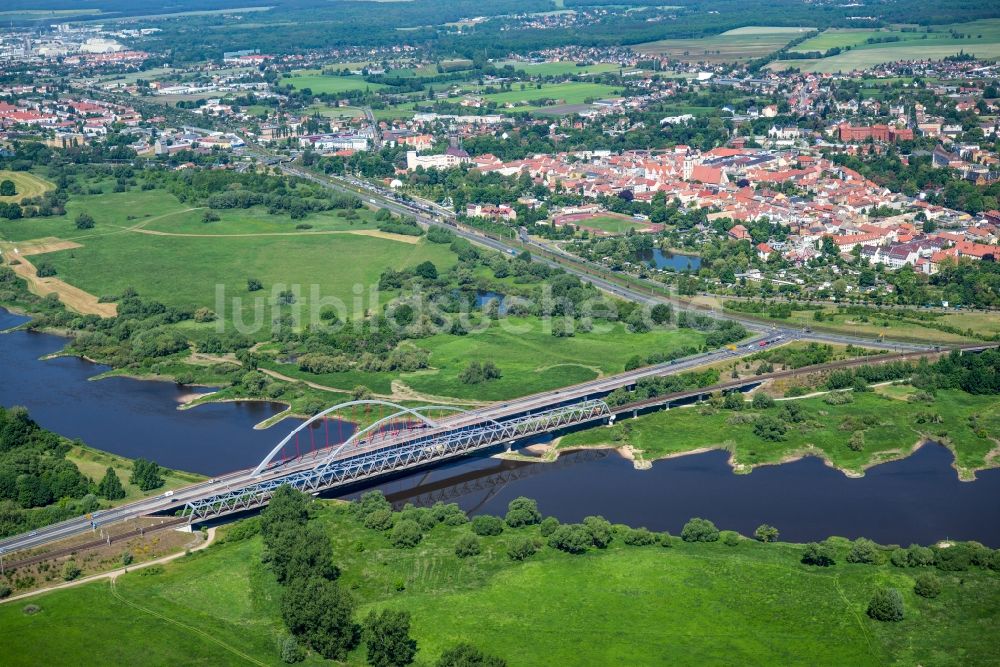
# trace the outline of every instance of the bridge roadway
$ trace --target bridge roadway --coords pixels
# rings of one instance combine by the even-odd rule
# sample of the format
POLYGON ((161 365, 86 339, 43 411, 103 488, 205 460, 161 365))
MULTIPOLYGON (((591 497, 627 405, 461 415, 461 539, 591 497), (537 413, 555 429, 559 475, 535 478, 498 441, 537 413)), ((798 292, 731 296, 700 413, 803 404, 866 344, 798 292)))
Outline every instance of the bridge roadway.
MULTIPOLYGON (((399 435, 392 434, 342 452, 341 458, 391 446, 416 434, 422 437, 494 420, 501 421, 523 414, 603 396, 621 387, 629 387, 644 378, 676 374, 696 367, 744 356, 760 349, 758 341, 766 339, 758 335, 754 340, 744 343, 736 350, 717 350, 604 378, 597 379, 562 389, 531 395, 503 403, 494 404, 438 420, 438 428, 413 431, 399 435)), ((16 551, 38 547, 92 530, 96 531, 102 526, 142 516, 179 509, 189 502, 212 497, 262 481, 281 478, 316 466, 317 457, 304 457, 289 463, 265 470, 260 476, 254 477, 250 469, 238 471, 176 490, 171 495, 163 494, 95 513, 92 517, 78 517, 22 535, 0 540, 0 556, 16 551)), ((746 384, 745 380, 668 395, 616 409, 615 413, 643 409, 685 397, 746 384)), ((862 358, 840 362, 830 365, 840 367, 882 361, 887 359, 919 356, 921 352, 909 352, 901 355, 887 355, 883 358, 862 358)), ((756 382, 789 375, 791 371, 783 371, 752 378, 756 382)), ((965 347, 971 350, 992 347, 987 345, 965 347)), ((321 450, 323 456, 329 450, 321 450)))

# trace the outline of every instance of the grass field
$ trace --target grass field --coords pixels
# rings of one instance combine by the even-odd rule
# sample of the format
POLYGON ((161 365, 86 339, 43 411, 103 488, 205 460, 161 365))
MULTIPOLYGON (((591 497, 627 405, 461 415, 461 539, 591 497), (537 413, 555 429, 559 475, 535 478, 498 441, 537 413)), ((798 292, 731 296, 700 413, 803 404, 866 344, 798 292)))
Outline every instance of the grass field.
MULTIPOLYGON (((132 285, 142 295, 174 306, 215 308, 216 285, 224 285, 227 296, 243 298, 242 312, 248 316, 253 311, 249 297, 258 296, 269 304, 275 299, 271 288, 278 284, 303 286, 297 302, 308 313, 310 288, 316 284, 321 297, 336 297, 351 305, 354 285, 371 286, 386 267, 409 267, 428 259, 442 269, 455 263, 455 255, 446 247, 404 237, 400 240, 340 232, 376 234, 369 210, 361 210, 354 224, 332 212, 309 215, 305 220, 293 221, 286 215, 271 215, 256 209, 219 211, 220 222, 201 223, 202 210, 189 208, 164 190, 132 191, 122 193, 73 197, 64 217, 24 219, 0 226, 0 237, 13 242, 46 237, 75 240, 81 247, 44 254, 44 259, 55 267, 59 278, 96 296, 118 294, 132 285), (93 229, 78 231, 72 221, 80 211, 88 211, 97 221, 93 229), (264 282, 264 290, 253 295, 246 292, 246 279, 252 276, 264 282), (299 222, 314 225, 311 230, 295 230, 299 222)), ((262 315, 272 312, 268 304, 262 315)))
POLYGON ((264 363, 266 367, 292 377, 347 391, 362 383, 377 393, 390 394, 392 380, 397 379, 413 390, 428 395, 480 401, 503 400, 591 380, 601 375, 622 372, 626 361, 635 354, 645 355, 654 351, 667 352, 678 348, 703 344, 703 335, 689 330, 654 331, 641 334, 626 332, 619 324, 609 333, 578 333, 574 337, 557 339, 544 329, 540 318, 512 318, 500 323, 493 321, 485 331, 461 336, 443 334, 416 341, 415 345, 430 350, 430 369, 404 374, 359 372, 313 374, 301 371, 295 365, 264 363), (476 384, 464 384, 457 378, 471 360, 493 361, 503 373, 501 378, 476 384))
MULTIPOLYGON (((363 528, 345 509, 324 504, 316 517, 331 537, 343 584, 359 602, 358 618, 374 607, 410 611, 419 664, 432 664, 445 648, 466 640, 514 665, 707 664, 860 665, 905 664, 946 665, 987 664, 993 662, 1000 596, 996 573, 975 569, 956 573, 936 572, 944 587, 940 597, 929 601, 912 593, 915 574, 928 570, 845 563, 846 541, 836 539, 837 565, 819 569, 799 564, 802 546, 742 541, 738 544, 672 542, 674 548, 625 546, 618 535, 607 548, 573 556, 546 547, 523 563, 511 562, 505 551, 515 536, 538 536, 538 527, 505 530, 500 536, 481 538, 482 554, 462 560, 454 555, 454 544, 470 527, 437 525, 414 550, 391 549, 385 534, 363 528), (898 623, 877 623, 863 613, 877 584, 896 586, 904 597, 905 619, 898 623)), ((22 612, 23 602, 0 605, 0 627, 4 628, 5 665, 72 664, 84 653, 92 665, 153 664, 247 664, 235 651, 264 664, 279 664, 278 641, 285 635, 280 616, 280 587, 260 560, 263 548, 259 538, 215 545, 177 560, 148 575, 131 573, 119 578, 116 588, 102 581, 30 599, 41 611, 30 616, 22 612)), ((350 654, 347 665, 365 664, 363 647, 350 654)), ((305 664, 322 664, 311 655, 305 664)))
POLYGON ((977 21, 939 26, 935 26, 932 31, 905 32, 893 29, 873 31, 828 31, 797 46, 796 51, 826 50, 835 46, 843 47, 850 46, 851 50, 827 58, 803 60, 777 61, 768 66, 778 71, 787 67, 797 67, 804 71, 827 73, 867 68, 884 63, 902 60, 940 59, 963 51, 981 58, 1000 58, 1000 19, 985 19, 977 21), (899 41, 866 44, 868 37, 897 37, 899 41))
POLYGON ((541 88, 530 86, 523 90, 516 89, 508 91, 484 95, 484 99, 495 102, 499 105, 514 104, 518 110, 533 110, 543 108, 529 104, 531 100, 546 99, 558 100, 560 104, 580 104, 585 103, 587 99, 599 99, 614 96, 618 91, 614 87, 602 84, 583 82, 567 82, 547 85, 543 84, 541 88))
POLYGON ((907 401, 913 388, 893 388, 877 392, 854 394, 854 402, 843 405, 828 405, 821 396, 796 400, 808 417, 804 422, 790 425, 786 439, 779 442, 767 441, 754 434, 752 420, 746 417, 761 414, 780 415, 780 406, 763 411, 748 409, 738 414, 726 409, 703 415, 696 407, 659 412, 617 424, 611 429, 601 428, 569 434, 560 441, 561 447, 607 444, 629 444, 642 451, 642 458, 649 460, 705 448, 722 448, 731 452, 733 465, 744 472, 757 465, 775 463, 807 453, 821 456, 840 469, 856 474, 873 464, 908 454, 922 437, 946 441, 956 456, 956 467, 963 478, 971 478, 976 470, 1000 464, 998 460, 986 461, 990 451, 1000 451, 1000 403, 992 396, 974 396, 957 390, 941 391, 932 403, 907 401), (847 446, 855 430, 864 431, 863 451, 855 451, 847 446), (940 423, 918 424, 916 418, 919 413, 937 413, 943 418, 940 423), (970 426, 969 416, 978 414, 978 422, 986 431, 987 437, 979 437, 970 426), (733 423, 734 414, 744 418, 749 423, 733 423))
POLYGON ((799 35, 810 32, 812 28, 750 26, 729 31, 718 35, 696 39, 670 39, 636 45, 634 48, 641 53, 665 56, 687 62, 734 62, 747 60, 767 55, 779 49, 799 35))
POLYGON ((18 202, 27 197, 36 197, 41 195, 45 192, 56 188, 54 184, 36 175, 29 172, 18 172, 6 170, 0 170, 0 181, 11 180, 15 185, 15 194, 12 196, 0 196, 0 202, 5 203, 18 202))
POLYGON ((596 63, 581 66, 572 61, 566 61, 535 63, 529 63, 518 61, 503 61, 496 64, 500 67, 510 65, 517 70, 522 70, 530 76, 552 76, 575 75, 585 75, 612 72, 617 72, 621 69, 620 65, 613 63, 596 63))
POLYGON ((75 464, 83 474, 99 483, 109 466, 114 469, 127 493, 126 497, 112 503, 116 505, 156 495, 168 490, 183 487, 204 480, 205 477, 197 474, 160 468, 165 482, 163 486, 148 492, 143 492, 135 485, 129 482, 132 471, 132 461, 126 458, 74 443, 66 458, 75 464))
POLYGON ((575 224, 580 227, 595 229, 612 234, 624 234, 630 229, 640 230, 649 229, 648 223, 628 217, 613 215, 600 215, 594 217, 581 220, 575 224))
POLYGON ((282 85, 289 84, 298 90, 309 88, 315 94, 329 93, 334 94, 357 90, 383 90, 386 86, 382 84, 366 82, 361 75, 339 76, 326 76, 314 70, 305 70, 286 77, 282 77, 279 83, 282 85))

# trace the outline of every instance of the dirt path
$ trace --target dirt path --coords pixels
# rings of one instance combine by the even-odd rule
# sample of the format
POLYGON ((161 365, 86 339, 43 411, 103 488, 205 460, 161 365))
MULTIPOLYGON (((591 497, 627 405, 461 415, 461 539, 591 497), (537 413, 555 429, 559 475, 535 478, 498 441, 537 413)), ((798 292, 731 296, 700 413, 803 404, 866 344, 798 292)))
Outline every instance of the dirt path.
POLYGON ((411 244, 417 244, 421 237, 410 236, 383 232, 376 230, 328 230, 289 232, 269 232, 247 233, 217 234, 208 234, 184 232, 171 232, 147 229, 140 227, 131 227, 124 230, 149 235, 167 237, 224 239, 231 238, 284 237, 330 235, 356 235, 373 237, 411 244))
POLYGON ((111 571, 92 575, 71 581, 62 583, 13 596, 0 600, 0 604, 8 603, 29 598, 47 593, 52 591, 70 588, 105 579, 109 579, 113 581, 130 570, 134 571, 156 565, 166 563, 186 555, 187 551, 193 552, 205 549, 213 543, 216 535, 216 528, 207 528, 208 539, 202 539, 200 533, 191 533, 197 536, 195 540, 191 542, 188 550, 165 556, 150 561, 116 569, 111 571))
POLYGON ((92 314, 104 317, 114 317, 117 313, 117 305, 113 303, 101 303, 96 296, 67 283, 56 277, 38 277, 36 267, 21 254, 16 264, 9 264, 10 268, 19 276, 26 280, 30 291, 43 297, 53 293, 58 295, 60 301, 73 311, 83 314, 92 314))

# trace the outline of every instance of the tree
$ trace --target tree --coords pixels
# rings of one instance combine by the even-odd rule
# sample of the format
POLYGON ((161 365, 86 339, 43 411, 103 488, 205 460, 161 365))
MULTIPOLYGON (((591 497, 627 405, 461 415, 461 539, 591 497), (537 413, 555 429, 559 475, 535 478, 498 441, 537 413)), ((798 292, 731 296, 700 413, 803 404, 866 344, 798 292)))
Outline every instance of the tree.
POLYGON ((730 410, 738 411, 744 409, 745 403, 742 393, 738 391, 734 391, 726 394, 723 403, 723 408, 730 410))
POLYGON ((914 593, 926 598, 936 598, 941 592, 941 584, 939 579, 932 573, 925 573, 919 575, 915 578, 914 593))
POLYGON ((878 549, 876 544, 871 540, 864 538, 859 538, 853 544, 846 558, 847 562, 856 563, 874 564, 878 562, 878 549))
POLYGON ((870 617, 876 620, 886 622, 897 622, 902 620, 904 616, 904 608, 902 596, 898 590, 894 588, 879 586, 875 591, 868 605, 867 612, 870 617))
POLYGON ((611 523, 602 516, 589 516, 584 519, 583 523, 585 527, 591 535, 592 541, 595 546, 600 549, 604 549, 609 545, 613 538, 613 531, 611 523))
POLYGON ((75 225, 77 229, 92 229, 95 225, 95 220, 89 213, 81 212, 76 216, 75 225))
POLYGON ((559 520, 554 517, 547 517, 541 521, 539 529, 540 533, 543 537, 549 537, 556 529, 560 524, 559 520))
POLYGON ((758 392, 754 394, 752 401, 752 407, 755 409, 768 409, 774 407, 775 403, 774 399, 768 395, 762 392, 758 392))
POLYGON ((576 554, 585 552, 593 543, 593 536, 587 528, 581 524, 565 524, 557 527, 550 536, 548 542, 549 546, 569 553, 576 554))
POLYGON ((130 478, 130 483, 135 484, 144 492, 160 487, 164 484, 164 480, 160 473, 160 467, 154 462, 142 458, 134 460, 133 471, 130 478))
POLYGON ((474 533, 481 536, 492 536, 499 535, 503 530, 503 521, 498 517, 490 515, 478 515, 472 519, 471 526, 474 533))
POLYGON ((66 562, 63 572, 63 577, 65 581, 72 581, 79 577, 82 572, 81 568, 75 562, 71 560, 66 562))
POLYGON ((684 526, 681 533, 681 538, 687 542, 713 542, 719 540, 719 531, 711 520, 699 518, 692 518, 684 526))
POLYGON ((460 558, 466 558, 478 555, 481 551, 480 540, 474 535, 462 535, 456 543, 455 550, 456 555, 460 558))
POLYGON ((410 637, 410 614, 405 611, 384 610, 378 614, 373 610, 367 615, 362 624, 362 633, 367 651, 367 662, 374 667, 402 667, 412 663, 417 649, 417 642, 410 637))
POLYGON ((506 667, 506 661, 498 657, 487 655, 477 648, 467 643, 462 643, 444 651, 437 662, 435 667, 506 667))
POLYGON ((780 419, 770 415, 763 415, 755 420, 753 430, 755 435, 765 440, 774 441, 779 441, 784 440, 787 427, 780 419))
POLYGON ((302 662, 306 656, 305 652, 294 637, 286 637, 280 642, 281 661, 287 664, 292 664, 302 662))
POLYGON ((390 538, 391 543, 398 548, 414 548, 422 539, 422 532, 418 523, 411 519, 405 519, 398 522, 392 531, 390 538))
POLYGON ((263 287, 262 283, 259 279, 253 278, 247 278, 247 290, 250 292, 258 291, 264 288, 263 287))
POLYGON ((653 322, 658 325, 663 325, 669 323, 672 318, 672 307, 667 304, 658 304, 653 306, 650 312, 650 316, 653 322))
POLYGON ((436 266, 428 260, 417 265, 414 270, 416 275, 427 280, 436 280, 438 276, 438 272, 436 266))
POLYGON ((294 635, 301 638, 313 649, 328 659, 342 661, 358 643, 359 629, 352 619, 355 603, 352 597, 335 582, 319 577, 290 581, 282 597, 281 606, 283 619, 289 631, 294 635))
POLYGON ((332 545, 328 536, 318 524, 308 524, 304 526, 290 525, 273 539, 268 551, 272 568, 280 584, 315 577, 334 579, 340 572, 333 564, 333 556, 332 545))
POLYGON ((109 500, 117 500, 125 497, 126 493, 121 482, 113 468, 108 467, 104 476, 98 486, 97 494, 109 500))
POLYGON ((510 502, 508 506, 508 511, 505 518, 507 525, 514 528, 541 523, 542 518, 541 514, 538 510, 536 501, 525 497, 518 497, 510 502))
POLYGON ((14 181, 8 179, 4 179, 0 184, 0 196, 9 197, 16 195, 16 187, 14 181))
POLYGON ((526 536, 518 536, 508 545, 507 554, 510 559, 516 561, 522 561, 536 553, 540 545, 534 538, 526 536))
POLYGON ((801 559, 801 562, 808 565, 813 565, 823 567, 827 567, 835 564, 833 550, 826 544, 809 543, 806 548, 801 559))
POLYGON ((772 526, 767 524, 762 524, 755 529, 754 536, 758 541, 767 543, 770 542, 777 542, 779 535, 779 530, 772 526))

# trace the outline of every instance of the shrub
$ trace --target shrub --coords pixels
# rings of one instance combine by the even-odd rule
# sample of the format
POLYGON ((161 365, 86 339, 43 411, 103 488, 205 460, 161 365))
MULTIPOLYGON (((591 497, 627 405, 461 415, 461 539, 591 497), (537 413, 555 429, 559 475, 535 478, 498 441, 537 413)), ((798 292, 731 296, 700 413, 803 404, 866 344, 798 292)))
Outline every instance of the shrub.
POLYGON ((904 616, 903 600, 899 591, 894 588, 882 587, 877 587, 869 603, 867 610, 868 615, 875 620, 887 622, 896 622, 902 620, 904 616))
POLYGON ((523 536, 518 536, 508 545, 507 553, 510 559, 516 561, 522 561, 536 553, 541 544, 536 543, 534 538, 523 536))
POLYGON ((823 402, 829 405, 842 405, 849 404, 854 402, 854 395, 850 392, 835 392, 827 395, 823 398, 823 402))
POLYGON ((282 662, 289 664, 301 662, 305 659, 306 655, 305 651, 299 644, 294 637, 286 637, 280 643, 280 654, 282 662))
POLYGON ((755 435, 765 440, 774 441, 779 441, 784 440, 787 431, 787 427, 783 421, 775 417, 769 415, 765 415, 760 417, 755 421, 753 430, 755 435))
POLYGON ((775 403, 774 399, 765 393, 759 391, 753 395, 752 406, 755 409, 768 409, 774 407, 775 403))
POLYGON ((498 517, 490 515, 480 515, 473 518, 471 522, 471 526, 474 533, 481 536, 492 536, 499 535, 503 530, 503 521, 498 517))
POLYGON ((0 599, 4 599, 10 596, 12 592, 11 586, 4 584, 0 584, 0 599))
POLYGON ((82 572, 81 568, 72 560, 66 562, 63 572, 63 577, 65 581, 72 581, 79 577, 82 572))
POLYGON ((548 517, 540 522, 540 534, 544 537, 548 537, 559 527, 560 523, 558 519, 554 517, 548 517))
POLYGON ((864 450, 865 440, 865 435, 863 430, 858 430, 853 432, 848 444, 849 449, 856 452, 864 450))
POLYGON ((931 566, 935 564, 935 554, 932 548, 920 546, 912 543, 907 554, 908 565, 912 567, 931 566))
POLYGON ((934 574, 928 573, 918 575, 915 579, 914 593, 926 598, 936 598, 941 592, 941 585, 939 580, 934 574))
POLYGON ((391 535, 390 540, 393 545, 398 548, 414 548, 422 539, 422 533, 419 525, 416 521, 410 520, 400 520, 393 529, 391 535))
POLYGON ((853 544, 846 558, 847 562, 854 563, 874 564, 878 562, 878 549, 876 544, 870 540, 863 538, 859 538, 853 544))
POLYGON ((699 518, 691 518, 685 525, 682 530, 681 537, 685 542, 713 542, 719 540, 719 532, 714 523, 708 520, 699 518))
POLYGON ((733 531, 723 531, 721 534, 721 539, 723 543, 728 546, 733 547, 738 546, 741 540, 740 536, 737 532, 733 531))
POLYGON ((26 615, 33 615, 38 613, 42 610, 40 606, 33 604, 29 604, 22 608, 22 612, 26 615))
POLYGON ((607 547, 613 539, 613 530, 610 522, 605 519, 601 516, 589 516, 584 519, 583 523, 585 527, 591 535, 594 546, 602 549, 607 547))
POLYGON ((437 662, 435 667, 506 667, 507 662, 498 657, 485 654, 477 648, 468 643, 461 643, 444 651, 437 662))
POLYGON ((893 566, 903 568, 908 567, 908 563, 909 553, 907 549, 897 548, 892 551, 890 555, 890 562, 893 566))
POLYGON ((126 551, 122 554, 121 559, 123 566, 128 566, 133 562, 134 558, 131 552, 126 551))
POLYGON ((465 558, 477 555, 481 553, 481 549, 480 540, 474 535, 462 535, 456 543, 455 550, 456 555, 460 558, 465 558))
POLYGON ((970 554, 968 548, 963 544, 955 544, 948 547, 940 548, 935 551, 935 562, 938 568, 944 571, 962 571, 967 570, 971 560, 970 554))
POLYGON ((669 548, 673 546, 673 538, 669 532, 665 531, 660 534, 660 545, 665 548, 669 548))
POLYGON ((767 524, 762 524, 755 529, 754 536, 757 540, 765 543, 778 541, 779 531, 774 527, 767 524))
POLYGON ((551 535, 548 542, 549 546, 570 553, 577 554, 585 552, 593 543, 593 537, 589 530, 581 524, 565 524, 559 526, 551 535))
POLYGON ((511 501, 508 506, 508 511, 505 518, 507 525, 513 528, 536 524, 540 523, 542 519, 541 514, 538 510, 536 501, 524 497, 520 497, 511 501))
POLYGON ((393 525, 393 513, 385 509, 378 509, 367 515, 364 520, 364 526, 369 529, 381 531, 389 530, 393 525))
POLYGON ((813 565, 823 567, 827 567, 835 564, 834 553, 832 549, 826 544, 809 543, 806 547, 801 559, 801 562, 808 565, 813 565))
POLYGON ((635 529, 630 529, 626 531, 622 541, 627 545, 634 546, 646 546, 654 544, 658 541, 656 534, 643 527, 635 529))

